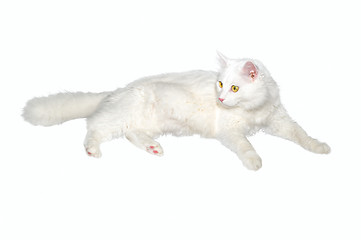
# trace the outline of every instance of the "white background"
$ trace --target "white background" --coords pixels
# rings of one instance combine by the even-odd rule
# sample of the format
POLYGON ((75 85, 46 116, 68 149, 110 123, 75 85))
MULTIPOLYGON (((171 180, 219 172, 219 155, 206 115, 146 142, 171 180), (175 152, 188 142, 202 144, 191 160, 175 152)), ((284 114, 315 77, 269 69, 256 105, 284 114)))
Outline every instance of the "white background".
POLYGON ((360 182, 361 178, 360 137, 360 27, 361 17, 357 1, 151 1, 5 1, 0 2, 1 157, 0 162, 0 239, 241 239, 361 239, 360 182), (249 138, 263 159, 263 168, 255 173, 245 169, 235 155, 215 140, 203 139, 196 136, 180 138, 168 136, 159 139, 165 151, 165 157, 158 158, 141 151, 123 139, 105 143, 102 148, 103 159, 91 159, 86 156, 82 144, 86 132, 84 119, 49 128, 35 127, 23 121, 20 115, 23 107, 28 99, 62 91, 102 91, 115 89, 143 76, 167 72, 197 69, 216 69, 215 53, 217 49, 230 57, 250 57, 262 60, 280 86, 282 99, 289 112, 312 136, 328 143, 333 148, 330 155, 313 154, 290 142, 261 134, 249 138))

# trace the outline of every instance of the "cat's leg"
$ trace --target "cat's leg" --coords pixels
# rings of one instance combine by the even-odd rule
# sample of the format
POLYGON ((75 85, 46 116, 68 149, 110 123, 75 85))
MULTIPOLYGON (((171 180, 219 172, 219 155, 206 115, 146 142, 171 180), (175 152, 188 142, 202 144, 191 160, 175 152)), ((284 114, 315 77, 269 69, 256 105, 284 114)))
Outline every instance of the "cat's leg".
POLYGON ((100 148, 100 144, 105 141, 112 139, 112 134, 108 132, 102 131, 93 130, 89 130, 84 141, 84 144, 85 150, 88 155, 89 156, 97 158, 100 158, 102 154, 101 153, 100 148))
POLYGON ((315 153, 324 154, 328 154, 331 150, 329 146, 325 143, 319 141, 311 137, 294 121, 288 115, 285 110, 281 110, 276 113, 273 117, 267 128, 264 129, 266 133, 280 137, 294 142, 298 144, 307 150, 315 153))
POLYGON ((157 142, 152 138, 146 134, 140 131, 134 130, 132 131, 127 131, 125 134, 126 138, 132 143, 139 148, 144 150, 151 154, 158 156, 162 156, 163 154, 163 150, 160 144, 157 142))
POLYGON ((242 162, 244 166, 251 170, 257 170, 262 167, 262 160, 246 137, 241 134, 235 133, 227 133, 217 137, 217 139, 221 141, 221 143, 234 152, 235 152, 242 162))

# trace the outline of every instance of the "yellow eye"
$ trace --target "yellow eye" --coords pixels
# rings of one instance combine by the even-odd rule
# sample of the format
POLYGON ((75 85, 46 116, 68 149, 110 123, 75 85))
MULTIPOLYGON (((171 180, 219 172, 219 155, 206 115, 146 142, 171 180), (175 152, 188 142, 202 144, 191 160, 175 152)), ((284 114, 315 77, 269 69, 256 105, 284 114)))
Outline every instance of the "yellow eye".
POLYGON ((220 80, 218 83, 220 88, 223 88, 223 84, 220 80))
POLYGON ((239 87, 234 85, 231 87, 231 88, 233 92, 237 92, 239 89, 239 87))

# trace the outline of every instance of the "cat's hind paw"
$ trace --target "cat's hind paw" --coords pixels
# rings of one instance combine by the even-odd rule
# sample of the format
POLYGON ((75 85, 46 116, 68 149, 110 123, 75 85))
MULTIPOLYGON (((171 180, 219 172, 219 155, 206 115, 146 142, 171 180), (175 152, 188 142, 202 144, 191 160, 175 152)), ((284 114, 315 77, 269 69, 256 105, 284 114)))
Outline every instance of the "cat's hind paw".
POLYGON ((163 151, 162 147, 158 144, 152 144, 154 145, 147 146, 146 149, 147 152, 153 155, 159 156, 163 156, 163 151))
POLYGON ((91 146, 87 146, 89 147, 85 147, 85 150, 88 156, 94 157, 96 158, 100 158, 101 156, 102 155, 100 150, 99 147, 91 146))
POLYGON ((262 161, 258 154, 256 152, 252 151, 248 151, 243 157, 243 161, 242 159, 243 164, 247 169, 251 170, 255 170, 255 171, 261 168, 262 166, 262 161))

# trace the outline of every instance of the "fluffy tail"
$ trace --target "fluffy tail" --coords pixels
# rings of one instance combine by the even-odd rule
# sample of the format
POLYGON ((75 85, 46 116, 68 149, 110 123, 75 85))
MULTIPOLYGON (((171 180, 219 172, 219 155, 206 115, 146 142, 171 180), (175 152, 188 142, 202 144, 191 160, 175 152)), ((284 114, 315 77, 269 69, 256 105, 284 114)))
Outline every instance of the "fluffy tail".
POLYGON ((50 126, 62 123, 69 120, 80 118, 84 118, 90 116, 97 108, 100 102, 109 94, 108 92, 100 93, 87 93, 77 92, 75 93, 61 93, 44 97, 34 98, 28 101, 23 111, 22 115, 25 120, 34 125, 50 126))

